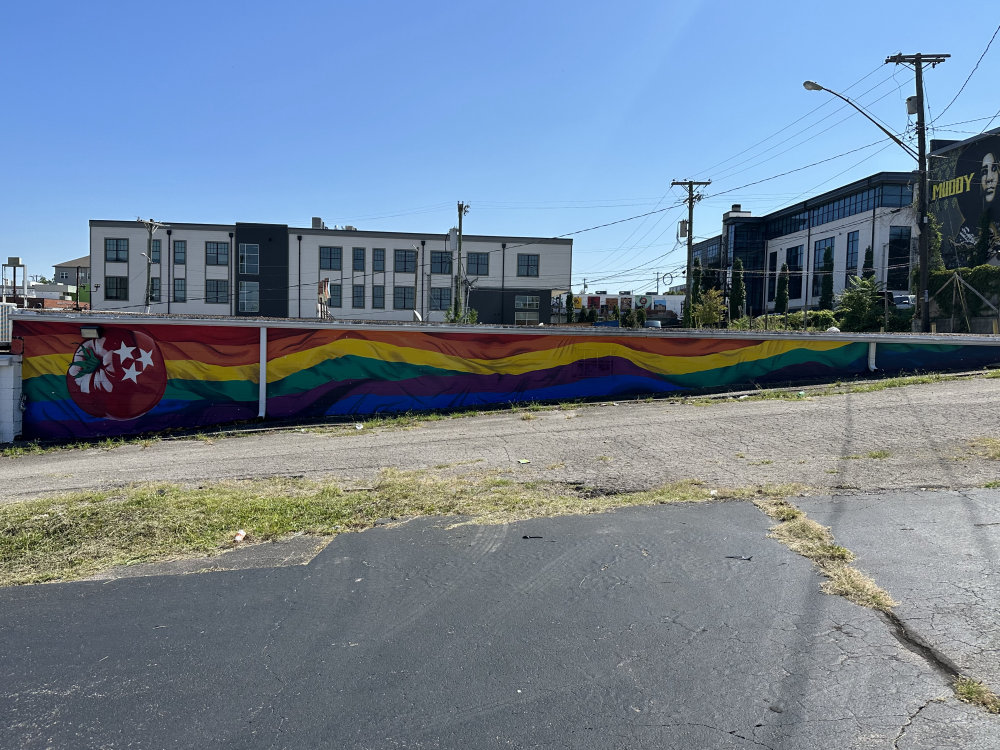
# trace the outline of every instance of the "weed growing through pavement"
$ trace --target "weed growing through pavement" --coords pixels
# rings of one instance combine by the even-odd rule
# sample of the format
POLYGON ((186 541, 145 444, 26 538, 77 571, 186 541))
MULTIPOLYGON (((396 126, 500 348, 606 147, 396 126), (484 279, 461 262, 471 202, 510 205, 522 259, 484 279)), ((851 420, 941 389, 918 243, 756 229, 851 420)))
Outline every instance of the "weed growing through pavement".
POLYGON ((1000 714, 1000 698, 982 683, 965 676, 959 676, 954 685, 955 693, 960 700, 983 708, 990 713, 1000 714))
POLYGON ((808 518, 800 509, 783 499, 763 498, 754 501, 757 507, 779 523, 772 527, 769 535, 799 554, 811 560, 827 579, 821 589, 827 593, 842 596, 860 605, 886 612, 896 605, 895 601, 869 577, 849 564, 855 559, 850 550, 836 544, 829 529, 808 518))

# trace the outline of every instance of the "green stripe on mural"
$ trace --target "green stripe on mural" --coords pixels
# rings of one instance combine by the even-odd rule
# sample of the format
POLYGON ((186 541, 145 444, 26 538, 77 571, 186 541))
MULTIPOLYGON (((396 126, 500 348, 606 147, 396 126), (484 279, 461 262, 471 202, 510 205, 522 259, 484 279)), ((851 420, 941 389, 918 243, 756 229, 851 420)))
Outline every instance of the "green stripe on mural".
POLYGON ((853 362, 867 360, 867 344, 854 342, 832 350, 818 351, 804 347, 795 349, 770 357, 733 363, 723 367, 687 374, 669 374, 662 376, 670 382, 686 388, 709 388, 728 385, 735 383, 749 383, 782 369, 802 365, 812 365, 825 368, 836 368, 842 370, 844 375, 851 373, 846 368, 853 362))
POLYGON ((355 380, 401 381, 429 375, 446 376, 465 373, 435 367, 388 361, 350 355, 324 361, 308 369, 296 373, 268 385, 268 396, 273 397, 302 393, 331 382, 355 380))
POLYGON ((68 399, 69 394, 64 375, 38 375, 22 381, 22 391, 26 399, 33 402, 60 401, 68 399))
MULTIPOLYGON (((170 400, 184 400, 188 401, 205 400, 213 402, 256 402, 260 393, 256 383, 248 381, 201 381, 173 379, 168 381, 163 398, 170 400)), ((34 402, 62 401, 70 398, 65 376, 51 375, 39 375, 23 381, 23 392, 27 400, 34 402)))
POLYGON ((170 400, 186 400, 190 401, 203 400, 214 402, 256 402, 259 397, 259 391, 258 384, 254 382, 233 380, 221 381, 207 381, 172 379, 168 383, 163 398, 170 400))

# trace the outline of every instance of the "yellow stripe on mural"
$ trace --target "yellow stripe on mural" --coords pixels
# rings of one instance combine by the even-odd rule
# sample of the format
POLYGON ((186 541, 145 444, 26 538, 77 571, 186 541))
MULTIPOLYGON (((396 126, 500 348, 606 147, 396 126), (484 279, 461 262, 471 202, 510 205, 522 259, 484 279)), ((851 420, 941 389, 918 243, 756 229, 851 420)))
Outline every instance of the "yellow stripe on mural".
POLYGON ((22 365, 22 379, 27 379, 37 376, 50 375, 65 376, 73 358, 73 352, 68 353, 52 354, 25 358, 22 365))
POLYGON ((255 383, 259 382, 259 365, 255 363, 229 367, 209 364, 194 360, 170 360, 165 363, 169 379, 220 381, 247 381, 255 383))
POLYGON ((276 382, 327 361, 346 356, 353 356, 434 368, 447 371, 476 374, 521 374, 570 364, 579 360, 610 356, 623 358, 652 373, 665 374, 687 374, 726 367, 736 363, 755 361, 780 355, 794 350, 829 351, 845 346, 850 342, 768 340, 758 344, 701 356, 674 356, 637 351, 621 343, 576 341, 569 345, 493 359, 466 358, 430 350, 356 339, 346 339, 272 360, 268 365, 268 382, 276 382))

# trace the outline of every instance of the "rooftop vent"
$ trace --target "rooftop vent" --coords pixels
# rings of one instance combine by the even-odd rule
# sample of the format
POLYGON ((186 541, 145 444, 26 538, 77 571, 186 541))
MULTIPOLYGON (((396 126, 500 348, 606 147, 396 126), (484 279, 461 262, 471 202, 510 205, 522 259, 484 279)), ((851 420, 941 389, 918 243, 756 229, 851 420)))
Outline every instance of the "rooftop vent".
POLYGON ((312 217, 312 229, 325 229, 327 228, 325 224, 320 217, 312 217))

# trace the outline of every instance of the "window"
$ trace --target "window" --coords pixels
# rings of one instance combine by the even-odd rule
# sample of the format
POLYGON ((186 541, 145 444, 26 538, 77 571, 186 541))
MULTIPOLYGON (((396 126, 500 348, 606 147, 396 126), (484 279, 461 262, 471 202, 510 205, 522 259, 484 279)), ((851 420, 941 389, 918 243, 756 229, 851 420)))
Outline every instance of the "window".
POLYGON ((385 305, 385 288, 382 284, 377 286, 373 286, 372 301, 372 308, 379 309, 384 309, 385 305))
POLYGON ((394 252, 394 273, 415 273, 416 269, 416 258, 417 254, 415 250, 396 249, 394 252))
POLYGON ((352 251, 352 271, 357 272, 365 272, 366 260, 365 256, 367 251, 362 247, 354 247, 352 251))
POLYGON ((789 280, 788 291, 790 300, 794 299, 798 299, 802 297, 802 280, 803 246, 799 245, 786 250, 786 261, 788 268, 789 280))
POLYGON ((467 257, 467 271, 468 275, 489 275, 489 254, 484 252, 477 252, 475 253, 469 253, 467 257))
POLYGON ((206 302, 210 304, 224 304, 228 302, 228 280, 222 279, 208 279, 206 282, 206 302))
POLYGON ((365 285, 353 285, 352 294, 352 307, 358 309, 363 309, 365 306, 365 285))
POLYGON ((227 266, 229 263, 229 242, 205 242, 206 261, 206 265, 227 266))
POLYGON ((430 292, 430 310, 447 310, 451 307, 452 291, 451 287, 431 287, 430 292))
POLYGON ((61 281, 65 281, 69 279, 69 273, 66 271, 60 271, 59 274, 59 278, 61 281))
POLYGON ((153 239, 151 242, 150 262, 154 264, 160 264, 161 248, 161 240, 157 239, 153 239))
POLYGON ((772 303, 775 299, 776 293, 777 269, 777 251, 769 253, 768 266, 768 301, 772 303))
MULTIPOLYGON (((411 310, 415 308, 415 294, 416 288, 411 286, 396 286, 394 289, 394 309, 401 310, 411 310)), ((396 251, 397 253, 402 251, 396 251)))
POLYGON ((848 232, 847 241, 846 270, 844 284, 845 289, 850 288, 850 279, 857 276, 859 256, 859 231, 848 232))
POLYGON ((239 312, 259 312, 259 282, 239 281, 239 312))
POLYGON ((450 252, 438 251, 431 251, 431 274, 452 274, 452 257, 450 252))
POLYGON ((121 239, 105 238, 105 262, 128 262, 128 257, 129 241, 127 238, 121 239))
POLYGON ((161 294, 161 279, 157 277, 150 277, 150 302, 160 302, 161 294))
POLYGON ((538 277, 539 273, 539 254, 517 254, 517 275, 521 277, 538 277))
POLYGON ((385 272, 385 248, 373 248, 373 272, 385 272))
POLYGON ((334 307, 338 308, 342 307, 342 285, 338 284, 334 285, 330 284, 330 295, 328 303, 328 307, 334 307))
POLYGON ((538 312, 540 297, 533 295, 515 295, 515 314, 514 319, 515 325, 537 325, 539 321, 539 314, 538 312))
POLYGON ((239 273, 249 275, 257 275, 259 272, 259 244, 239 243, 239 273))
POLYGON ((831 263, 833 258, 834 244, 834 237, 817 240, 814 244, 814 251, 812 281, 812 296, 818 298, 822 292, 822 280, 826 276, 825 261, 826 250, 829 249, 831 254, 831 263))
POLYGON ((911 228, 907 226, 890 226, 888 249, 888 262, 886 286, 889 290, 907 290, 909 286, 908 281, 910 266, 911 228))
POLYGON ((128 278, 124 276, 105 276, 105 300, 128 300, 128 278))
POLYGON ((186 265, 186 241, 179 240, 175 240, 173 244, 173 261, 175 265, 186 265))
POLYGON ((173 302, 186 302, 186 279, 182 278, 175 278, 173 281, 173 302))
POLYGON ((319 249, 320 255, 320 270, 342 270, 342 247, 321 246, 319 249))

